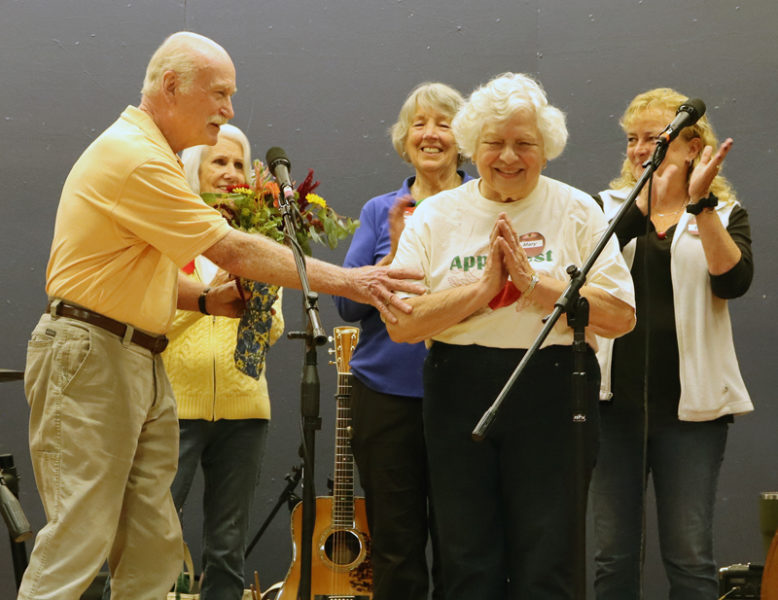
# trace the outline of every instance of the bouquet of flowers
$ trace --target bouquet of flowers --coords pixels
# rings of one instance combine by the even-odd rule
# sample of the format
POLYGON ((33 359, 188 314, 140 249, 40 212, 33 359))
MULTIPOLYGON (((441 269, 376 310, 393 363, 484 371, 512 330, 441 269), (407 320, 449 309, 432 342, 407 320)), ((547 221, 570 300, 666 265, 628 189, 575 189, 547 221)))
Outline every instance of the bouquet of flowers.
MULTIPOLYGON (((279 187, 261 161, 255 160, 253 167, 254 175, 253 185, 234 186, 227 194, 204 193, 202 197, 206 203, 220 211, 231 226, 242 231, 261 234, 280 242, 285 238, 283 218, 279 204, 279 187)), ((238 283, 247 305, 239 325, 235 356, 236 367, 245 374, 258 379, 264 365, 264 359, 269 343, 269 336, 273 313, 272 306, 278 295, 278 286, 239 278, 238 283)), ((294 190, 294 201, 290 203, 290 212, 295 226, 297 241, 305 254, 311 255, 311 241, 327 245, 334 250, 341 240, 353 234, 360 222, 342 216, 329 206, 322 197, 314 193, 320 182, 314 181, 313 170, 309 170, 305 180, 294 190)))
MULTIPOLYGON (((220 211, 228 222, 237 229, 251 233, 263 234, 280 242, 284 242, 283 218, 278 203, 279 187, 261 161, 255 160, 253 167, 254 173, 254 186, 235 186, 226 194, 207 193, 202 195, 206 203, 220 211)), ((336 248, 340 240, 352 235, 360 223, 348 217, 343 217, 330 207, 322 197, 314 193, 321 182, 314 180, 314 170, 309 170, 307 176, 294 192, 294 200, 290 207, 297 234, 297 240, 306 255, 311 255, 310 241, 328 245, 332 249, 336 248)))

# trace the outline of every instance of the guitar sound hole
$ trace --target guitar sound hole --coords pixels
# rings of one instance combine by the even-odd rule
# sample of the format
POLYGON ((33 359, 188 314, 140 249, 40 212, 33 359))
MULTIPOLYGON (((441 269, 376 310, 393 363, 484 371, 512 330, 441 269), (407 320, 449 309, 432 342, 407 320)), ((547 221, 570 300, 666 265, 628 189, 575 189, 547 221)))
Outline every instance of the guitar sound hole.
POLYGON ((337 565, 347 565, 352 563, 359 557, 361 546, 359 537, 351 531, 344 530, 331 533, 325 542, 324 549, 326 555, 328 559, 337 565))

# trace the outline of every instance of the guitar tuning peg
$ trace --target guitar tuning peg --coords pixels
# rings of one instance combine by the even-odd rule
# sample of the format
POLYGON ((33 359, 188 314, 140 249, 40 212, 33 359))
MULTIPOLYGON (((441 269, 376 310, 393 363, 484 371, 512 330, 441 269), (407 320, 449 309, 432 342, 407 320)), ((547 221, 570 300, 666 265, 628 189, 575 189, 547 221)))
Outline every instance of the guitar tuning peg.
POLYGON ((336 362, 331 360, 327 362, 329 363, 327 364, 331 365, 335 365, 336 363, 336 362))

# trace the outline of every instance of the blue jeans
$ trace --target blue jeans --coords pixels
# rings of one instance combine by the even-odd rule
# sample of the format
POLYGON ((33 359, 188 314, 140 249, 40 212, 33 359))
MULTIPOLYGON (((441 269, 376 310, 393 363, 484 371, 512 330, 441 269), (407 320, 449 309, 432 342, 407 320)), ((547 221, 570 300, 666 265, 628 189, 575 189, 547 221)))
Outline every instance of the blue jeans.
MULTIPOLYGON (((204 476, 203 523, 203 556, 204 580, 201 595, 202 600, 241 600, 244 588, 244 553, 247 542, 249 522, 255 487, 258 481, 269 421, 262 419, 208 421, 202 420, 179 420, 180 433, 178 470, 171 488, 174 503, 180 514, 189 492, 198 464, 202 464, 204 476)), ((103 594, 104 600, 111 597, 108 581, 103 594)))
POLYGON ((728 423, 723 421, 699 422, 677 422, 650 430, 647 438, 645 464, 643 458, 643 411, 622 407, 617 403, 602 403, 600 451, 591 486, 591 495, 596 543, 595 560, 595 591, 597 600, 629 600, 642 598, 642 569, 645 545, 644 534, 645 493, 648 475, 652 477, 656 498, 660 549, 664 566, 670 585, 670 600, 715 600, 718 596, 717 570, 713 557, 712 528, 717 481, 726 443, 728 423))
POLYGON ((180 446, 178 471, 171 487, 174 504, 181 510, 189 492, 198 464, 202 464, 204 479, 203 516, 203 556, 204 582, 201 594, 202 600, 241 600, 244 588, 244 553, 247 542, 249 521, 255 488, 258 481, 269 421, 262 419, 220 420, 212 422, 201 420, 180 420, 180 446))
POLYGON ((587 387, 588 421, 584 424, 573 424, 571 402, 572 349, 568 346, 551 346, 538 352, 503 403, 483 442, 473 442, 470 434, 481 416, 496 398, 525 351, 434 343, 425 362, 423 413, 429 463, 434 516, 439 537, 445 600, 572 600, 574 596, 575 531, 576 515, 574 470, 577 456, 574 427, 583 427, 587 483, 597 452, 599 368, 592 351, 587 352, 587 387))

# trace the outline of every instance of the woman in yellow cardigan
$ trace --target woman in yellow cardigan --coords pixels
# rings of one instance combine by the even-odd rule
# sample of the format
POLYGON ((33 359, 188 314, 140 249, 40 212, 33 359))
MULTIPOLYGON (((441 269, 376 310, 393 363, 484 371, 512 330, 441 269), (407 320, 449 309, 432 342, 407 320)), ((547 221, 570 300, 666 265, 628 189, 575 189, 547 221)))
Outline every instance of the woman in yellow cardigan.
MULTIPOLYGON (((175 504, 181 511, 199 462, 204 472, 203 526, 204 537, 203 556, 204 579, 201 600, 241 600, 244 588, 244 552, 247 541, 249 517, 265 444, 271 411, 264 369, 258 380, 235 369, 233 354, 236 346, 238 320, 187 311, 178 311, 169 334, 171 342, 162 357, 177 400, 180 429, 179 467, 171 489, 175 504)), ((190 184, 196 192, 224 192, 232 185, 249 182, 250 148, 245 135, 233 125, 222 125, 216 146, 201 146, 184 150, 182 157, 190 184)), ((203 257, 199 257, 187 269, 189 276, 206 283, 218 276, 217 267, 203 257)), ((271 345, 281 336, 284 327, 280 292, 272 308, 271 345)))

